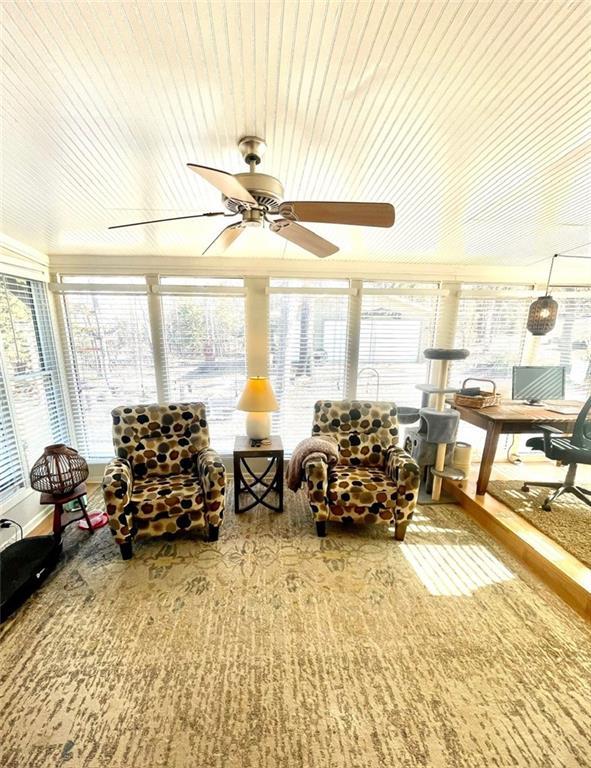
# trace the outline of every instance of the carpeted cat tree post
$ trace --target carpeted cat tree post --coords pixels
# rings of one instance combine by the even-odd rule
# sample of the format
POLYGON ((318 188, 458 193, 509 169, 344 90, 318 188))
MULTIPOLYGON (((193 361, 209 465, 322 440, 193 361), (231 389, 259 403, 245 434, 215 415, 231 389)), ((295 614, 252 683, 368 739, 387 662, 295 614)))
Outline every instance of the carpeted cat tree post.
POLYGON ((438 501, 441 494, 442 477, 446 476, 445 465, 446 452, 449 444, 455 440, 459 415, 454 416, 446 414, 445 403, 445 395, 454 393, 458 389, 448 387, 449 364, 453 360, 461 360, 469 357, 469 351, 465 349, 457 349, 429 348, 424 351, 425 358, 436 362, 435 369, 431 375, 432 383, 417 385, 423 393, 423 406, 431 406, 425 409, 433 425, 433 434, 439 433, 436 440, 437 446, 433 470, 432 501, 438 501), (445 414, 446 418, 442 419, 436 419, 437 413, 445 414))

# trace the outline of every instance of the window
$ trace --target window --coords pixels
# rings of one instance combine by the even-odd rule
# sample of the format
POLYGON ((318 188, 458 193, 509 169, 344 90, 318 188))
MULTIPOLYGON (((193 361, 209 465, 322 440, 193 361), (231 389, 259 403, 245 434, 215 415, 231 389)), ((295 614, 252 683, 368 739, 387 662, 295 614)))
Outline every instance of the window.
POLYGON ((24 479, 16 437, 14 425, 9 405, 4 372, 0 366, 0 502, 7 499, 19 489, 25 486, 24 479))
POLYGON ((154 366, 146 295, 135 293, 109 293, 104 289, 97 288, 97 293, 65 293, 63 301, 70 356, 68 378, 79 450, 88 459, 105 459, 113 456, 111 411, 115 406, 153 402, 157 400, 154 366))
POLYGON ((309 282, 303 288, 300 280, 297 285, 290 285, 289 281, 271 281, 272 288, 299 288, 301 293, 272 293, 270 297, 270 377, 281 410, 273 415, 273 431, 281 434, 285 447, 290 452, 300 440, 311 434, 314 404, 317 399, 345 398, 346 359, 347 354, 348 293, 306 293, 306 288, 334 289, 347 286, 347 281, 309 282))
POLYGON ((470 357, 451 365, 450 386, 459 386, 465 378, 490 379, 496 383, 497 390, 505 397, 510 399, 512 386, 512 367, 522 364, 523 352, 527 334, 526 327, 528 309, 533 297, 524 294, 531 287, 525 286, 511 288, 481 284, 474 285, 466 284, 462 288, 459 304, 455 340, 455 346, 470 350, 470 357))
POLYGON ((415 284, 365 282, 363 290, 360 331, 357 396, 361 398, 390 400, 401 406, 419 406, 422 395, 415 385, 429 381, 428 363, 423 356, 423 350, 433 345, 439 296, 398 292, 416 289, 439 289, 437 284, 415 284), (391 290, 392 293, 371 293, 372 290, 381 291, 391 290))
MULTIPOLYGON (((194 400, 203 401, 206 406, 212 446, 221 454, 231 454, 235 435, 244 432, 244 415, 236 411, 236 403, 244 385, 246 374, 244 299, 242 295, 215 293, 200 295, 190 293, 181 295, 162 295, 167 387, 172 399, 181 401, 194 400)), ((175 284, 215 287, 215 283, 179 280, 175 284)), ((219 287, 225 285, 242 288, 242 279, 216 283, 219 287)), ((164 285, 175 285, 163 280, 164 285)))
POLYGON ((591 393, 591 287, 583 288, 559 288, 552 292, 558 303, 558 313, 555 328, 547 335, 536 340, 533 356, 535 365, 558 365, 566 367, 566 398, 586 400, 591 393))
POLYGON ((2 454, 0 493, 6 498, 16 489, 23 486, 23 478, 48 444, 68 441, 68 432, 45 285, 40 282, 0 274, 0 334, 5 373, 0 384, 0 418, 3 429, 0 443, 2 454), (8 393, 11 401, 12 415, 8 407, 8 393), (17 454, 17 440, 21 455, 17 454))
MULTIPOLYGON (((452 364, 449 378, 450 386, 460 386, 465 378, 490 379, 495 382, 498 391, 506 398, 512 398, 512 367, 523 363, 524 349, 527 339, 526 325, 528 309, 533 297, 526 295, 531 286, 517 286, 513 287, 485 284, 464 284, 459 302, 455 339, 455 346, 469 349, 470 357, 452 364)), ((485 435, 484 431, 461 421, 457 438, 473 445, 473 458, 478 458, 482 451, 485 435)), ((513 438, 507 436, 499 442, 497 455, 500 460, 513 438)), ((474 382, 475 386, 490 389, 490 384, 474 382)))

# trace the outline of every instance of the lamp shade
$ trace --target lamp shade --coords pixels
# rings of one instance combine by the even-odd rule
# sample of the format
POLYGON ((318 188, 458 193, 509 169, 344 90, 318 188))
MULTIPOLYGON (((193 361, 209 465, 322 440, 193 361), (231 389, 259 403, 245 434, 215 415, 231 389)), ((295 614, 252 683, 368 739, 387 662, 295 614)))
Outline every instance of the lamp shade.
POLYGON ((249 377, 236 407, 239 410, 250 412, 265 412, 278 411, 279 407, 271 386, 269 379, 266 377, 249 377))
POLYGON ((530 305, 527 322, 527 329, 535 336, 542 336, 547 334, 554 328, 557 318, 558 304, 549 294, 538 298, 530 305))

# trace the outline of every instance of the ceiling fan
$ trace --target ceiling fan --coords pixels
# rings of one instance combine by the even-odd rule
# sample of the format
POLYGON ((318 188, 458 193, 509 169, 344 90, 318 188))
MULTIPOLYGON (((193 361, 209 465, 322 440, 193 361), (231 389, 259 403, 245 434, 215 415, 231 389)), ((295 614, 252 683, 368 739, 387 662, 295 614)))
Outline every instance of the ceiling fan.
POLYGON ((395 219, 394 207, 387 203, 334 202, 306 201, 283 201, 283 187, 280 181, 269 175, 256 172, 256 167, 260 162, 266 148, 265 142, 258 137, 246 136, 240 140, 238 145, 245 162, 249 165, 249 172, 234 174, 205 166, 188 163, 188 167, 214 186, 222 193, 222 201, 227 211, 211 212, 110 226, 114 229, 177 220, 218 216, 229 217, 240 216, 241 220, 226 227, 202 253, 219 256, 234 242, 247 227, 262 227, 267 223, 271 231, 283 238, 320 257, 326 257, 338 251, 338 247, 303 226, 298 222, 325 223, 380 227, 392 227, 395 219))

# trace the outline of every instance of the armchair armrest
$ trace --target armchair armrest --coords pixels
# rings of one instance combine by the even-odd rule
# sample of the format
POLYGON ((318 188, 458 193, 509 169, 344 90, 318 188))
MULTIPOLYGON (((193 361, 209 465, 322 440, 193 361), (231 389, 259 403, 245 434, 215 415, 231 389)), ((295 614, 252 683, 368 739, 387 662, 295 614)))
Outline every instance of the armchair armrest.
POLYGON ((213 448, 205 448, 198 453, 196 459, 196 470, 205 494, 205 507, 209 524, 215 528, 219 527, 223 520, 225 496, 225 467, 221 458, 213 448))
POLYGON ((386 472, 390 478, 396 482, 397 486, 396 511, 396 522, 407 520, 412 516, 417 503, 420 481, 420 468, 416 461, 402 448, 395 446, 388 450, 386 456, 386 472))
POLYGON ((544 443, 544 453, 547 454, 551 449, 552 445, 552 436, 557 435, 564 435, 565 433, 555 427, 548 425, 541 424, 538 428, 542 431, 544 443))
POLYGON ((313 453, 308 456, 304 462, 304 475, 306 480, 310 507, 316 521, 323 521, 328 520, 329 516, 328 485, 328 463, 325 456, 320 453, 313 453))
POLYGON ((131 499, 133 487, 133 476, 131 466, 128 460, 121 458, 116 458, 109 462, 105 469, 102 484, 102 489, 110 526, 112 533, 119 544, 129 541, 133 533, 133 521, 131 511, 127 510, 131 499))

